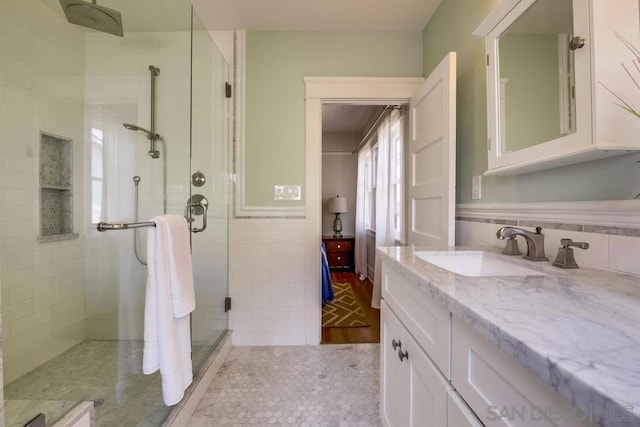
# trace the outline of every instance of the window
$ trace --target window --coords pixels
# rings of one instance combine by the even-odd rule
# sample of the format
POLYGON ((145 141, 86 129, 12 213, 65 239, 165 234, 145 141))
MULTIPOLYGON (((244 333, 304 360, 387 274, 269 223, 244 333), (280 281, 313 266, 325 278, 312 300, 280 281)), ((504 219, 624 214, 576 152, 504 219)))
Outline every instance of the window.
POLYGON ((104 177, 103 162, 104 152, 103 135, 103 131, 93 127, 91 130, 91 213, 91 221, 95 224, 102 220, 102 202, 104 177))
POLYGON ((376 144, 366 149, 367 151, 365 155, 365 169, 366 173, 365 184, 366 191, 365 204, 365 225, 367 229, 375 231, 376 225, 376 193, 378 146, 376 144))
POLYGON ((404 212, 403 205, 403 196, 404 154, 402 124, 401 115, 395 110, 391 117, 390 142, 390 188, 394 205, 393 209, 392 232, 394 239, 398 242, 403 242, 403 216, 404 212))

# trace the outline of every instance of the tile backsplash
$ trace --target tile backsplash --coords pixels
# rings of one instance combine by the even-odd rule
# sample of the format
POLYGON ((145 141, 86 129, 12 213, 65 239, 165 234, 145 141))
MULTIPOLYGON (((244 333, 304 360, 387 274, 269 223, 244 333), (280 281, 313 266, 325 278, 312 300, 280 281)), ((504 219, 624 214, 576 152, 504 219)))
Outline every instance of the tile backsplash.
MULTIPOLYGON (((534 231, 536 226, 540 226, 545 237, 545 253, 551 262, 556 258, 561 238, 569 238, 574 241, 589 242, 589 249, 585 250, 574 248, 574 255, 579 266, 599 268, 629 274, 640 275, 640 265, 637 261, 640 250, 640 228, 632 217, 635 209, 640 209, 640 202, 635 206, 632 201, 622 204, 622 208, 616 207, 616 212, 611 214, 598 214, 605 202, 586 204, 588 212, 589 206, 593 207, 593 212, 585 214, 582 210, 576 209, 577 213, 565 212, 557 215, 549 209, 544 209, 544 214, 528 212, 528 204, 523 204, 521 212, 517 207, 510 206, 502 213, 498 206, 493 206, 489 213, 481 209, 474 211, 473 205, 467 205, 461 215, 460 210, 456 219, 456 245, 465 246, 481 246, 485 245, 504 247, 506 242, 495 237, 496 231, 503 226, 515 226, 534 231)), ((521 251, 527 250, 524 241, 518 238, 521 251)), ((559 206, 571 205, 562 202, 559 206)), ((611 202, 619 205, 619 202, 611 202)))

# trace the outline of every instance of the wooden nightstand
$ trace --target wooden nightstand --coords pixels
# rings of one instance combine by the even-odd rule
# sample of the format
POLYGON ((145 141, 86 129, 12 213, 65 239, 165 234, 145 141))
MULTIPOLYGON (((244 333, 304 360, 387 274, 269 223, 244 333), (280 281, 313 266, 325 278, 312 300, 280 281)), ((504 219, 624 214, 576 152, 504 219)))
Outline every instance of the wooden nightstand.
POLYGON ((326 236, 322 238, 325 244, 327 253, 327 257, 330 269, 335 270, 352 271, 354 268, 354 254, 355 238, 350 236, 336 237, 326 236))

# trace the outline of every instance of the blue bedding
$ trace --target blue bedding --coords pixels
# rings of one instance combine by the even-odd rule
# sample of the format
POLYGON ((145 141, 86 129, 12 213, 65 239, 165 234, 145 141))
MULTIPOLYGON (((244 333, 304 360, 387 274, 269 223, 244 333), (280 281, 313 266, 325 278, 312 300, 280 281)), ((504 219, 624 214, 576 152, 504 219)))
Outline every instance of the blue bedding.
POLYGON ((331 276, 326 253, 326 247, 323 241, 321 245, 322 259, 322 305, 324 306, 328 301, 332 301, 334 298, 334 294, 332 286, 331 276))

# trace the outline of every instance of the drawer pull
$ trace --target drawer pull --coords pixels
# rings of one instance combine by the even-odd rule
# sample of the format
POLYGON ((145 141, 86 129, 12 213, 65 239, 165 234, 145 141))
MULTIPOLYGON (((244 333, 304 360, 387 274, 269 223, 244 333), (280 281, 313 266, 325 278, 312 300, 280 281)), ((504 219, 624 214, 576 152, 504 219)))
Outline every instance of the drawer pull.
POLYGON ((338 243, 337 248, 340 249, 341 247, 340 243, 339 245, 338 243))
POLYGON ((395 339, 392 339, 392 347, 394 351, 401 347, 401 342, 400 340, 396 341, 395 339))
POLYGON ((341 257, 339 256, 336 258, 339 260, 341 260, 341 257))
POLYGON ((401 362, 405 360, 403 359, 408 359, 408 353, 405 349, 404 353, 401 349, 399 350, 398 351, 398 355, 400 359, 401 362))

